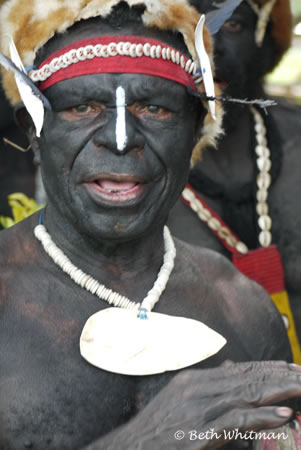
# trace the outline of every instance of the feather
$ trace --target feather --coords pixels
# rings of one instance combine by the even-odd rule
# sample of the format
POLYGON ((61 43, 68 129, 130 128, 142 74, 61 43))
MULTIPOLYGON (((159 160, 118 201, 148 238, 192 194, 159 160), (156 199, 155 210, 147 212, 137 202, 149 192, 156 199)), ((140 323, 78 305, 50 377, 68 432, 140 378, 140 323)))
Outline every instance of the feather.
MULTIPOLYGON (((44 115, 45 115, 43 102, 40 97, 36 95, 31 86, 22 79, 21 81, 20 77, 16 76, 16 72, 14 72, 16 84, 17 84, 19 92, 23 102, 35 125, 36 129, 36 134, 39 138, 43 127, 44 121, 44 115)), ((12 38, 9 46, 11 59, 18 69, 27 76, 22 62, 14 43, 12 38)))
POLYGON ((211 35, 213 35, 217 33, 223 25, 231 16, 233 12, 240 4, 244 0, 226 0, 221 3, 215 3, 217 9, 213 10, 206 14, 206 25, 209 30, 211 35))
POLYGON ((35 125, 37 135, 39 138, 43 126, 44 118, 44 107, 47 109, 51 109, 51 105, 47 99, 28 77, 26 73, 20 58, 16 49, 12 41, 10 48, 11 54, 13 61, 8 58, 0 52, 0 64, 7 70, 11 70, 14 74, 15 79, 23 102, 35 125))
MULTIPOLYGON (((200 64, 201 72, 206 93, 207 97, 215 97, 215 90, 213 77, 210 60, 205 48, 203 34, 205 19, 205 15, 202 15, 196 28, 195 35, 195 45, 200 64)), ((216 121, 215 110, 215 101, 208 101, 209 108, 212 118, 216 121)))
POLYGON ((50 103, 47 99, 35 85, 31 80, 26 74, 26 73, 21 71, 11 60, 1 53, 0 54, 0 63, 5 69, 13 71, 16 78, 21 82, 28 84, 32 90, 35 95, 41 98, 46 109, 51 109, 50 103))

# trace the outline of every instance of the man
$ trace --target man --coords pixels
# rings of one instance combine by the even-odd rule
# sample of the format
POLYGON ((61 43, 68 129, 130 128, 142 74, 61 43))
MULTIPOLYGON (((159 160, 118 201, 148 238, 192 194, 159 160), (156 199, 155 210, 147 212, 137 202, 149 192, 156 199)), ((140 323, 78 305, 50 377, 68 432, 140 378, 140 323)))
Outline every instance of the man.
MULTIPOLYGON (((47 110, 40 138, 25 109, 19 112, 35 151, 40 153, 41 165, 48 203, 42 216, 35 215, 10 230, 1 232, 0 395, 1 446, 5 448, 72 449, 88 445, 98 438, 97 448, 209 448, 222 446, 227 440, 222 430, 253 430, 284 425, 292 416, 291 408, 271 406, 301 393, 301 369, 283 362, 253 362, 265 359, 290 359, 284 328, 281 319, 261 288, 241 275, 222 256, 176 241, 176 260, 173 242, 164 226, 169 212, 186 183, 192 150, 199 137, 199 130, 205 115, 206 125, 215 124, 202 103, 188 94, 187 84, 196 90, 189 71, 194 29, 199 17, 187 2, 118 2, 72 1, 72 5, 29 3, 7 1, 0 17, 9 29, 23 60, 41 66, 30 76, 44 79, 39 86, 52 108, 47 110), (204 441, 189 439, 189 430, 205 431, 215 427, 216 435, 204 441), (202 370, 166 371, 166 365, 174 369, 189 367, 188 356, 194 360, 193 368, 202 370), (192 339, 195 327, 202 329, 203 339, 192 339), (252 362, 219 366, 226 360, 252 362), (127 307, 142 302, 132 313, 127 307), (108 301, 114 305, 126 308, 109 308, 108 301), (179 67, 175 65, 178 58, 184 63, 179 67), (161 56, 170 55, 175 62, 161 56)), ((8 71, 4 83, 12 102, 16 104, 19 94, 8 71)))
MULTIPOLYGON (((224 124, 226 134, 219 142, 217 151, 208 148, 204 151, 202 162, 191 172, 190 181, 193 191, 186 192, 186 204, 181 200, 170 216, 170 225, 175 235, 189 242, 214 249, 228 257, 244 273, 267 289, 284 318, 287 327, 295 361, 301 363, 300 347, 296 332, 300 334, 301 326, 300 282, 301 254, 301 243, 300 230, 301 220, 299 202, 301 185, 299 156, 300 140, 300 108, 277 100, 277 106, 271 107, 265 111, 227 102, 224 124), (195 200, 194 209, 201 214, 195 214, 189 206, 195 200)), ((263 88, 263 76, 274 68, 290 45, 292 24, 289 0, 245 0, 235 11, 215 38, 215 52, 216 78, 226 95, 243 99, 258 99, 266 97, 263 88)), ((200 0, 193 3, 201 10, 207 12, 212 9, 213 2, 200 0)))

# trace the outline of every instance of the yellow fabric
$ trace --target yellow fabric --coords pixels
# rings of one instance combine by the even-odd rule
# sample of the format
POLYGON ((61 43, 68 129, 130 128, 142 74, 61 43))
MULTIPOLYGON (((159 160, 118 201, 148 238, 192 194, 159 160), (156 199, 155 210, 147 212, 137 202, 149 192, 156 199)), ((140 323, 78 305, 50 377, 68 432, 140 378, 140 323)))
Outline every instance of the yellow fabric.
POLYGON ((286 291, 282 291, 282 292, 271 294, 271 297, 279 312, 287 317, 289 323, 289 327, 287 331, 292 351, 293 357, 295 363, 301 365, 301 350, 299 342, 297 335, 294 321, 291 309, 288 295, 286 291))

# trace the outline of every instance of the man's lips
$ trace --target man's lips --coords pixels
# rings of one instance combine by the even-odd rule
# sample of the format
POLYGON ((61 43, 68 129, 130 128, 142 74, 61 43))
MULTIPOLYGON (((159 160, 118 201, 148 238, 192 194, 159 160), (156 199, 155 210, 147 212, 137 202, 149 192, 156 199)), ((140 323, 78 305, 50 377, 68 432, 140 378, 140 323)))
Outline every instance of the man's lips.
POLYGON ((85 184, 87 187, 89 192, 95 200, 98 200, 113 203, 125 203, 137 200, 141 196, 145 189, 146 181, 140 178, 126 175, 111 175, 102 175, 89 180, 85 184))

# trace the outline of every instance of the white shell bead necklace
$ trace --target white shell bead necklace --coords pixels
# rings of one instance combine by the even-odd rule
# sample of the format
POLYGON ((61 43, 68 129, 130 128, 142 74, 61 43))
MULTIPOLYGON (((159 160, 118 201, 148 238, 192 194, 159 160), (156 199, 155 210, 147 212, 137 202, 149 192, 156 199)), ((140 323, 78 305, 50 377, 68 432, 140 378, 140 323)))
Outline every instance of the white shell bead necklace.
POLYGON ((272 180, 270 172, 272 166, 271 155, 267 141, 266 129, 263 118, 257 110, 252 107, 251 110, 254 120, 257 145, 256 145, 255 150, 257 158, 256 163, 259 172, 257 178, 257 188, 256 201, 257 199, 256 209, 258 216, 258 224, 261 231, 260 232, 258 238, 260 245, 265 248, 269 247, 272 242, 272 235, 271 231, 272 225, 272 220, 269 214, 268 198, 269 190, 272 180))
MULTIPOLYGON (((164 240, 165 252, 162 266, 160 270, 157 278, 152 288, 147 294, 142 303, 136 303, 124 296, 107 288, 105 285, 101 284, 91 276, 87 274, 73 264, 67 256, 57 246, 53 241, 50 235, 47 231, 44 225, 40 224, 35 227, 34 232, 35 236, 41 243, 45 251, 56 264, 77 284, 99 298, 116 307, 141 310, 151 311, 156 303, 158 302, 162 293, 165 289, 173 269, 176 252, 174 243, 168 227, 164 226, 164 240)), ((146 318, 142 314, 142 318, 146 318)))
MULTIPOLYGON (((272 225, 272 220, 269 214, 268 198, 270 185, 272 180, 270 172, 272 165, 270 156, 271 154, 267 142, 266 129, 263 118, 255 108, 251 107, 250 110, 254 119, 254 128, 256 136, 256 145, 255 149, 258 172, 257 178, 256 209, 258 217, 258 224, 260 231, 258 238, 261 247, 266 248, 270 246, 272 242, 272 235, 271 231, 272 225)), ((226 241, 229 246, 236 249, 240 253, 246 255, 250 249, 242 242, 237 240, 229 228, 222 225, 218 218, 213 218, 211 213, 202 202, 194 193, 192 190, 185 188, 182 194, 183 198, 189 203, 191 209, 197 214, 201 221, 207 224, 210 229, 216 231, 219 238, 226 241)))
POLYGON ((56 246, 44 225, 39 224, 34 230, 35 236, 42 244, 46 252, 52 259, 74 282, 93 294, 117 308, 109 308, 101 310, 88 318, 82 331, 80 339, 80 353, 87 362, 103 370, 121 374, 138 376, 156 374, 167 371, 176 370, 195 364, 217 353, 226 343, 225 338, 214 331, 201 322, 184 317, 176 317, 150 311, 158 301, 167 284, 174 266, 176 251, 174 243, 168 228, 164 226, 164 241, 165 251, 163 263, 153 287, 148 293, 140 305, 106 287, 74 265, 64 253, 56 246))

